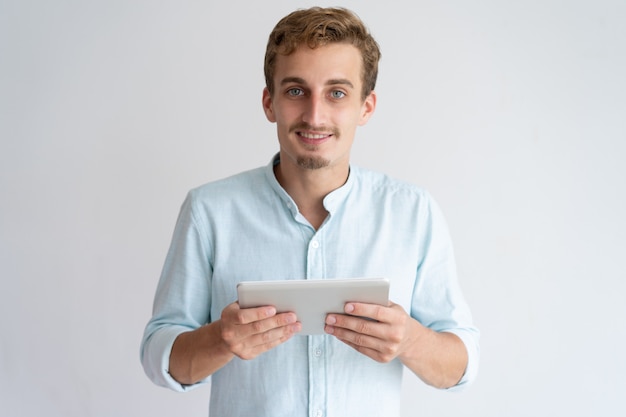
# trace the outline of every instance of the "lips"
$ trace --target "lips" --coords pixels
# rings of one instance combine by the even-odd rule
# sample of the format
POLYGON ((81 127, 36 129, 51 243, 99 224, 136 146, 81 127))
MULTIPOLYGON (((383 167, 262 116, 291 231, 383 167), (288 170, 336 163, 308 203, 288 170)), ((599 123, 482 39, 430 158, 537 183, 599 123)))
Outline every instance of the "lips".
POLYGON ((318 127, 301 122, 292 126, 290 129, 290 133, 295 134, 301 143, 309 145, 319 145, 334 137, 339 138, 339 130, 331 127, 318 127))
POLYGON ((319 133, 319 134, 304 132, 298 132, 298 135, 306 139, 314 139, 312 140, 318 139, 322 139, 327 137, 331 135, 330 133, 319 133))
POLYGON ((332 133, 317 133, 301 131, 296 132, 296 133, 300 140, 302 142, 309 145, 319 145, 327 140, 332 137, 332 133))

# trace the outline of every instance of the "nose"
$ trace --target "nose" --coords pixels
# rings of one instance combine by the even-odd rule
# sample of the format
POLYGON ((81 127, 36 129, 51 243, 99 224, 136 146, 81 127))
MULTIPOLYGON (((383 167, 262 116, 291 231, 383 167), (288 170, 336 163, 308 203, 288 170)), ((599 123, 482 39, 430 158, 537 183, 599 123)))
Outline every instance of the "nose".
POLYGON ((318 94, 311 94, 308 99, 305 107, 303 110, 302 120, 312 126, 323 126, 326 121, 326 104, 322 96, 318 94))

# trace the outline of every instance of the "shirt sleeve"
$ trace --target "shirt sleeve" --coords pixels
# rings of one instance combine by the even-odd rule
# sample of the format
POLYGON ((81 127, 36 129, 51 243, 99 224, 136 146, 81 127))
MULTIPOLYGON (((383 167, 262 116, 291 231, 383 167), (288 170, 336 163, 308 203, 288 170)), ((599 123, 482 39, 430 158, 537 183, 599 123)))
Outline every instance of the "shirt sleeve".
POLYGON ((197 329, 210 321, 210 283, 212 276, 209 246, 206 231, 202 230, 194 214, 193 192, 187 196, 181 208, 171 243, 157 288, 153 306, 153 314, 145 329, 141 345, 141 361, 147 376, 156 384, 178 391, 185 391, 200 384, 208 382, 209 378, 192 386, 179 384, 169 373, 169 358, 175 339, 182 333, 197 329))
POLYGON ((416 273, 416 278, 410 314, 422 324, 438 332, 448 332, 457 335, 464 344, 468 355, 468 362, 464 375, 457 385, 448 390, 459 390, 465 387, 476 378, 479 360, 479 331, 474 325, 469 307, 464 298, 458 281, 453 249, 448 228, 441 211, 433 199, 426 193, 425 205, 420 212, 420 222, 422 226, 419 234, 422 250, 422 254, 416 273))

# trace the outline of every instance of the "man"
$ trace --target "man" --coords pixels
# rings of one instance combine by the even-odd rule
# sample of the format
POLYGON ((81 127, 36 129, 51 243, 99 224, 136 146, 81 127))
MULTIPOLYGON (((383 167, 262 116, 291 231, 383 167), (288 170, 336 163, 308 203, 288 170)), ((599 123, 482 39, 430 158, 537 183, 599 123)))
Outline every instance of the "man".
POLYGON ((276 124, 280 151, 268 165, 193 189, 183 204, 155 298, 153 317, 147 325, 142 345, 142 364, 154 383, 182 391, 211 380, 210 416, 399 416, 401 374, 405 366, 430 385, 441 388, 460 387, 471 381, 477 372, 478 335, 457 283, 452 248, 445 223, 437 206, 423 189, 350 165, 350 152, 357 127, 366 124, 376 108, 375 85, 380 54, 378 46, 360 20, 348 10, 315 8, 293 12, 280 21, 270 36, 265 59, 266 87, 261 98, 267 119, 276 124), (291 312, 279 313, 271 306, 241 310, 236 300, 236 284, 243 280, 320 279, 385 276, 391 282, 389 306, 348 303, 343 314, 328 314, 324 335, 300 336, 298 318, 291 312))

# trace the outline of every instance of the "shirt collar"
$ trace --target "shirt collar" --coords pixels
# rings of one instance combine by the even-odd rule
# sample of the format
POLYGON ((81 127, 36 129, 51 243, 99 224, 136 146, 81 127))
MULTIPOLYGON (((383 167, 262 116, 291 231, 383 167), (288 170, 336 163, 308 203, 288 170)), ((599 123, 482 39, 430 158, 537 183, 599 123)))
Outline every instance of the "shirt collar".
MULTIPOLYGON (((348 177, 346 181, 342 186, 326 195, 323 201, 325 209, 332 215, 341 205, 346 199, 353 185, 356 172, 355 167, 350 166, 348 177)), ((298 213, 298 208, 294 201, 279 183, 274 174, 274 167, 280 163, 280 155, 277 153, 266 167, 266 176, 271 186, 277 193, 291 211, 294 216, 298 213)))

